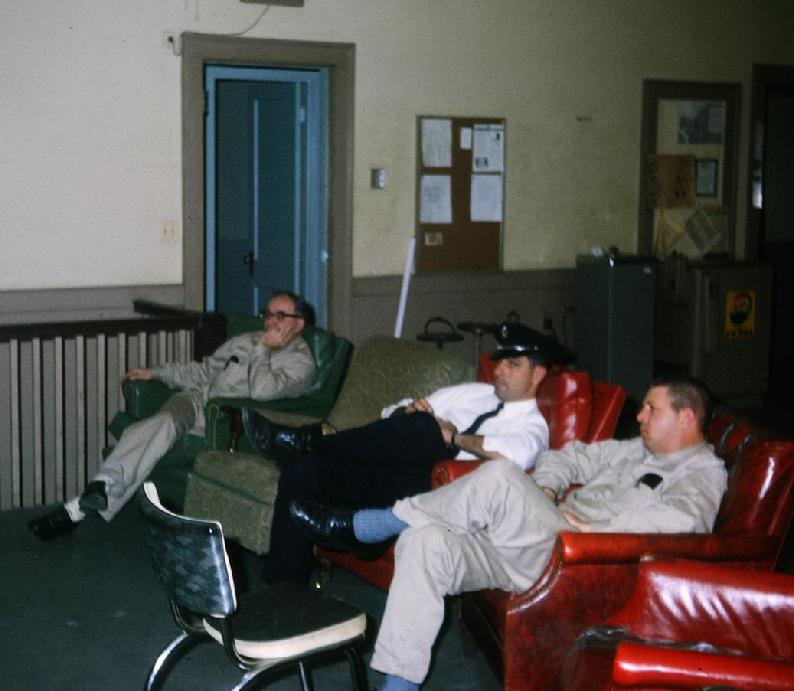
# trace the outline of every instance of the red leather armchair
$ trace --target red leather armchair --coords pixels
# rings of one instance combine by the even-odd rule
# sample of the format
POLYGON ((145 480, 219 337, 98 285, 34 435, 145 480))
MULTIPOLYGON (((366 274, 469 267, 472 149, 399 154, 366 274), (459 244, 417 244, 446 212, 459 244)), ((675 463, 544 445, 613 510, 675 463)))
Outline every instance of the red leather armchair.
POLYGON ((578 638, 566 656, 556 687, 561 691, 592 691, 620 689, 689 689, 715 685, 750 691, 784 691, 794 687, 794 576, 772 573, 763 573, 689 561, 641 563, 634 589, 626 604, 604 626, 588 630, 578 638))
POLYGON ((773 569, 794 514, 794 442, 770 438, 759 429, 726 413, 714 417, 706 436, 729 468, 729 481, 712 534, 603 534, 564 532, 559 535, 548 564, 535 584, 524 593, 510 594, 500 591, 483 591, 462 596, 461 613, 464 625, 486 656, 507 691, 552 689, 565 652, 584 629, 607 621, 626 603, 635 585, 639 564, 644 557, 697 559, 757 569, 773 569))
MULTIPOLYGON (((549 424, 551 448, 557 448, 574 439, 592 441, 610 438, 614 432, 626 397, 625 389, 619 386, 592 380, 588 372, 555 371, 547 376, 537 394, 538 406, 549 424)), ((394 559, 393 548, 382 557, 373 561, 362 561, 349 554, 318 548, 317 553, 322 561, 340 566, 381 589, 388 590, 394 570, 394 559)), ((476 468, 479 462, 450 460, 437 463, 432 472, 431 482, 434 488, 476 468)), ((478 381, 492 382, 493 363, 486 355, 482 355, 478 372, 478 381)))

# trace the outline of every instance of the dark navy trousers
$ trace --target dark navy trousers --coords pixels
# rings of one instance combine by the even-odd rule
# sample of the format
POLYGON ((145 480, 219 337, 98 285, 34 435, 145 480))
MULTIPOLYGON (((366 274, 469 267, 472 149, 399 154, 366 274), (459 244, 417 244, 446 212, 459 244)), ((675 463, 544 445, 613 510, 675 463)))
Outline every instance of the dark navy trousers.
POLYGON ((270 550, 266 562, 265 577, 268 582, 307 582, 312 566, 312 544, 289 517, 289 505, 292 500, 308 500, 344 508, 391 507, 396 500, 430 490, 430 471, 436 462, 450 457, 452 451, 446 446, 435 418, 427 413, 413 413, 379 420, 370 424, 323 437, 320 448, 317 452, 299 455, 283 463, 273 517, 270 550))

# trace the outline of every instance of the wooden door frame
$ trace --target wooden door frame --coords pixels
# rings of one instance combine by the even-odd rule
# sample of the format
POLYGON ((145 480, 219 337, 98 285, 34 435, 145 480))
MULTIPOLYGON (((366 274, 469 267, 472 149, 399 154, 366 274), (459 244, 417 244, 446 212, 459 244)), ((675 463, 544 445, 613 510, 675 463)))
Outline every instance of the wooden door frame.
POLYGON ((183 251, 184 304, 187 308, 202 310, 204 305, 204 232, 205 222, 204 173, 204 117, 205 111, 204 66, 208 63, 280 68, 325 67, 329 69, 328 138, 328 200, 327 243, 329 258, 327 269, 327 301, 328 327, 341 334, 352 332, 352 215, 354 86, 355 46, 350 44, 289 41, 185 33, 181 35, 182 55, 183 251))

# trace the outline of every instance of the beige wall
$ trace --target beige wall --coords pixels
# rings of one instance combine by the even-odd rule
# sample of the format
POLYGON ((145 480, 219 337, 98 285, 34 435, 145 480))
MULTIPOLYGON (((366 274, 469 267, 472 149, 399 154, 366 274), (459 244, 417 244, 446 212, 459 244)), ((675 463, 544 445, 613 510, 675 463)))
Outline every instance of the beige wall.
MULTIPOLYGON (((271 7, 247 36, 356 43, 355 177, 353 215, 353 274, 360 278, 400 274, 414 221, 415 118, 417 114, 500 116, 507 120, 507 156, 504 267, 513 270, 572 267, 576 255, 594 245, 616 245, 626 252, 635 250, 638 195, 641 89, 643 78, 740 82, 743 86, 737 247, 742 248, 751 63, 794 63, 794 2, 712 0, 307 0, 303 9, 271 7), (385 167, 388 185, 382 192, 369 189, 369 168, 385 167)), ((180 284, 182 260, 180 239, 162 233, 163 223, 181 226, 180 62, 163 42, 163 32, 236 33, 248 27, 265 7, 231 0, 1 0, 0 13, 0 290, 180 284)))

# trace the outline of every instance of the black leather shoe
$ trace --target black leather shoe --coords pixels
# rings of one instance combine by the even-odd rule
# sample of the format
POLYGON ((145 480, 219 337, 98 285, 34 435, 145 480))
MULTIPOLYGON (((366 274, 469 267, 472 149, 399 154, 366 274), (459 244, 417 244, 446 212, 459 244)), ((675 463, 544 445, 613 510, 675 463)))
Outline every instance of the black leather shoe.
POLYGON ((242 413, 243 428, 248 439, 254 447, 260 452, 266 455, 272 455, 273 451, 273 438, 275 434, 274 426, 270 421, 258 414, 252 408, 243 408, 242 413))
POLYGON ((314 452, 319 449, 320 441, 323 436, 321 424, 312 424, 298 427, 293 427, 279 426, 274 437, 274 444, 288 454, 292 455, 309 452, 314 452))
POLYGON ((101 481, 92 481, 86 488, 86 489, 79 499, 79 508, 84 512, 93 512, 102 511, 107 510, 108 502, 105 483, 101 481))
POLYGON ((254 447, 263 454, 280 459, 288 458, 296 454, 317 450, 322 436, 322 428, 320 424, 307 425, 299 427, 291 427, 277 424, 258 414, 252 408, 245 408, 242 412, 243 426, 247 437, 254 447))
POLYGON ((354 534, 353 521, 354 511, 333 508, 308 501, 293 501, 290 505, 290 514, 292 518, 309 538, 315 543, 331 549, 348 552, 361 559, 368 560, 376 559, 384 553, 388 546, 388 542, 370 543, 361 542, 354 534))
POLYGON ((68 513, 64 507, 60 506, 59 508, 49 513, 32 520, 27 523, 29 530, 40 539, 45 541, 49 541, 72 532, 77 527, 76 523, 72 521, 68 513))

